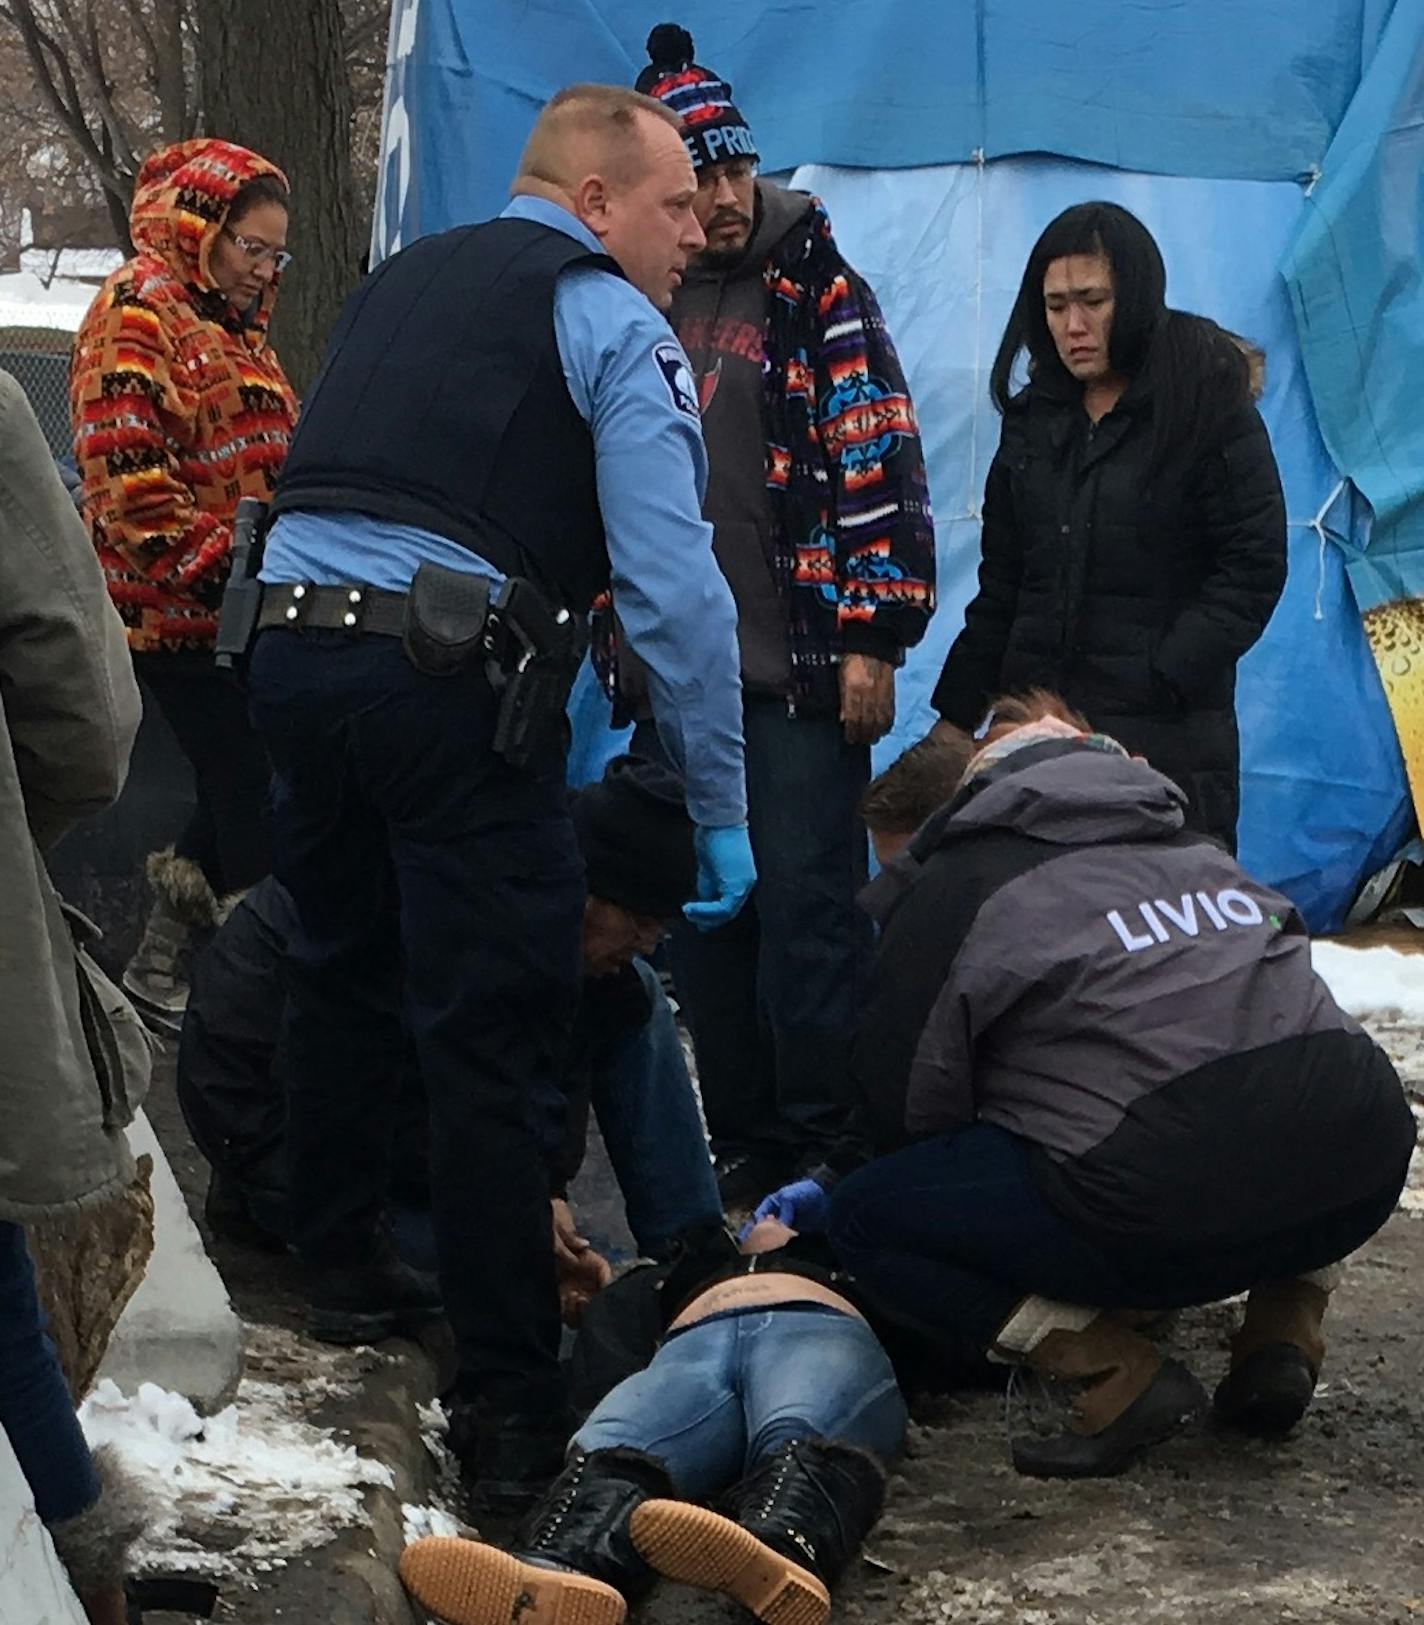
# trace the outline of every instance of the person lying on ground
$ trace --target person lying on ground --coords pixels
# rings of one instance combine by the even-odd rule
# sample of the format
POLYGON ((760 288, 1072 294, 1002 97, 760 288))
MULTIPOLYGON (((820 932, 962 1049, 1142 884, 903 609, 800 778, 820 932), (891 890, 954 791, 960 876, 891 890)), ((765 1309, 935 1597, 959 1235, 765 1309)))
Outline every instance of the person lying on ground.
MULTIPOLYGON (((580 1240, 565 1198, 582 1159, 591 1103, 617 1176, 635 1243, 646 1257, 664 1256, 680 1232, 721 1215, 713 1171, 672 1010, 657 977, 641 956, 655 945, 667 920, 696 889, 692 836, 677 780, 663 768, 623 756, 573 798, 575 825, 589 875, 582 944, 584 984, 571 1052, 564 1074, 567 1120, 549 1127, 551 1185, 565 1316, 574 1318, 592 1290, 607 1277, 607 1268, 580 1240)), ((290 898, 273 877, 244 897, 196 965, 178 1051, 177 1094, 194 1140, 213 1168, 206 1211, 213 1233, 251 1245, 284 1247, 286 1232, 285 1090, 273 1071, 283 1013, 282 956, 293 918, 290 898)), ((425 1105, 413 1052, 408 1052, 392 1081, 392 1130, 387 1206, 397 1241, 415 1264, 433 1269, 425 1105)))
MULTIPOLYGON (((907 1412, 894 1369, 845 1273, 817 1266, 785 1226, 770 1219, 747 1234, 740 1251, 721 1226, 706 1226, 656 1278, 661 1342, 647 1364, 608 1391, 570 1441, 566 1467, 507 1550, 469 1539, 429 1538, 409 1545, 401 1560, 401 1579, 420 1605, 449 1625, 551 1625, 576 1617, 582 1625, 618 1625, 660 1575, 728 1595, 761 1620, 821 1625, 829 1611, 829 1589, 880 1515, 887 1463, 903 1448, 907 1412), (700 1503, 723 1496, 721 1513, 700 1503)), ((595 1307, 610 1304, 617 1285, 595 1307)))
POLYGON ((856 1051, 861 1117, 825 1169, 769 1198, 760 1208, 803 1231, 825 1227, 835 1253, 883 1310, 957 1348, 964 1340, 1065 1382, 1073 1394, 1071 1423, 1048 1437, 1014 1442, 1018 1470, 1046 1477, 1112 1474, 1206 1408, 1197 1378, 1133 1329, 1128 1311, 1177 1309, 1251 1292, 1214 1410, 1221 1421, 1264 1434, 1288 1432, 1309 1405, 1325 1350, 1320 1327, 1337 1264, 1379 1230, 1394 1209, 1415 1141, 1415 1125, 1394 1068, 1314 973, 1305 926, 1287 898, 1256 882, 1209 837, 1185 830, 1180 788, 1045 693, 999 702, 958 792, 868 890, 881 937, 856 1051), (841 1179, 870 1148, 885 1154, 841 1179))

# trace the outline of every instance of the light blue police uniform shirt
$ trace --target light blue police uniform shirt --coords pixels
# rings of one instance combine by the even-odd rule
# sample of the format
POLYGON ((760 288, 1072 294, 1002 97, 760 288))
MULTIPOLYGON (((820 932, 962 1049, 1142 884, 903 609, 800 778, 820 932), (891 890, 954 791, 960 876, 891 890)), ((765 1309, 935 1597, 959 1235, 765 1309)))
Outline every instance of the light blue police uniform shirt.
MULTIPOLYGON (((700 516, 708 468, 695 389, 685 355, 664 317, 629 282, 593 267, 574 265, 560 274, 553 301, 556 339, 571 398, 593 432, 599 502, 607 537, 615 604, 629 642, 648 668, 650 696, 660 736, 684 773, 689 813, 700 825, 740 824, 746 820, 740 679, 734 600, 712 552, 712 529, 700 516)), ((282 514, 268 536, 260 578, 265 582, 359 583, 403 593, 420 564, 427 561, 502 579, 495 568, 461 544, 420 528, 394 524, 363 514, 308 510, 282 514)), ((519 197, 503 211, 504 217, 529 220, 558 229, 595 252, 604 252, 596 237, 565 209, 541 199, 519 197)))

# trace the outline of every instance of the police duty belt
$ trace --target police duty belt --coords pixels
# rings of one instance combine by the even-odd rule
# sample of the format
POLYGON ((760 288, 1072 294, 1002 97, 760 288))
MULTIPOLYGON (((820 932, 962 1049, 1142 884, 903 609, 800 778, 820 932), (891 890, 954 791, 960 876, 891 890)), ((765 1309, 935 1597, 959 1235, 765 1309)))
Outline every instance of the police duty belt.
POLYGON ((313 629, 366 633, 399 638, 403 632, 407 610, 407 595, 363 585, 320 586, 309 583, 265 585, 256 629, 285 628, 296 630, 313 629))

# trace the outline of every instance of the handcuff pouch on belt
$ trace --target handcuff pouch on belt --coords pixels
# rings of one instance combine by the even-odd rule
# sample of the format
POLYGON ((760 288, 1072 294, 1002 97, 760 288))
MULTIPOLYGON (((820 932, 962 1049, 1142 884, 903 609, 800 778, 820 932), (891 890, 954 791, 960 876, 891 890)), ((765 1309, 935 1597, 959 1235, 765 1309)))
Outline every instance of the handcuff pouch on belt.
POLYGON ((558 767, 566 739, 566 706, 586 648, 587 632, 583 621, 566 610, 551 607, 540 590, 526 579, 511 576, 494 591, 488 578, 427 563, 417 571, 408 593, 403 646, 413 666, 428 676, 450 676, 481 659, 499 702, 493 746, 496 753, 515 768, 542 772, 558 767))
POLYGON ((450 677, 484 658, 491 586, 487 577, 427 562, 420 565, 408 589, 401 643, 409 660, 418 672, 431 677, 450 677))

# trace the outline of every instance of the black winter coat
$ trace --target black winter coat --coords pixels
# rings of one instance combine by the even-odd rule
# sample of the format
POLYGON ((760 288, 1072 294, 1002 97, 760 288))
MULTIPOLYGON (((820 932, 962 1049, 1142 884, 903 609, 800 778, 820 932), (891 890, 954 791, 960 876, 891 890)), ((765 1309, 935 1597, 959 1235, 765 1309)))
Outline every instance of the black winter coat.
POLYGON ((1248 400, 1227 413, 1191 466, 1171 463, 1150 482, 1153 435, 1151 394, 1136 383, 1095 427, 1083 410, 1081 390, 1034 383, 1012 401, 986 487, 979 589, 943 669, 931 702, 943 718, 970 731, 998 694, 1047 687, 1187 791, 1189 826, 1216 837, 1234 852, 1239 798, 1239 753, 1234 704, 1236 663, 1259 638, 1282 591, 1286 572, 1284 501, 1274 457, 1262 419, 1248 400))

